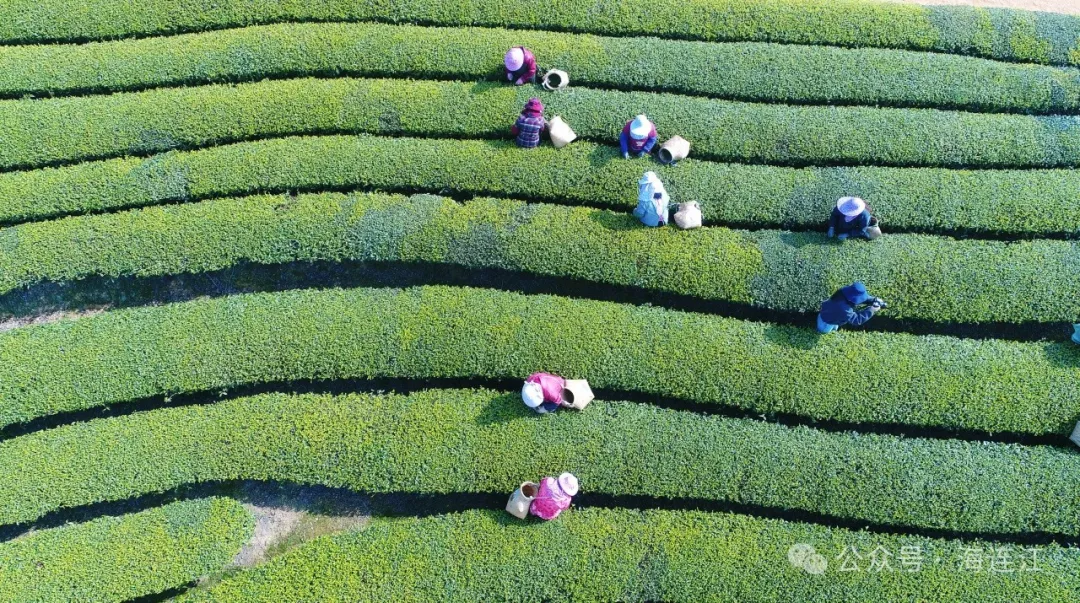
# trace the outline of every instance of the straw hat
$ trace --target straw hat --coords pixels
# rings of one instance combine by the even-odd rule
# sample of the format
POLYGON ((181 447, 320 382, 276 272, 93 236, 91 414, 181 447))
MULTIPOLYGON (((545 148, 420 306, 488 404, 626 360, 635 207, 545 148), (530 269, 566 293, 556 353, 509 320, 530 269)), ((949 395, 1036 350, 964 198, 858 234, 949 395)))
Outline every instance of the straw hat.
POLYGON ((529 408, 534 409, 541 405, 544 400, 542 388, 540 384, 535 382, 526 382, 522 389, 522 399, 529 408))
POLYGON ((844 216, 853 217, 860 215, 866 208, 865 201, 857 197, 842 197, 837 202, 837 208, 844 216))
POLYGON ((631 136, 636 139, 645 139, 649 134, 653 126, 653 125, 645 115, 637 115, 631 123, 630 132, 631 136))
POLYGON ((514 47, 507 51, 504 58, 504 64, 507 70, 512 71, 516 71, 522 68, 525 57, 523 49, 520 47, 514 47))
POLYGON ((579 488, 578 479, 572 474, 567 472, 560 475, 557 480, 557 484, 562 492, 571 497, 577 495, 579 488))

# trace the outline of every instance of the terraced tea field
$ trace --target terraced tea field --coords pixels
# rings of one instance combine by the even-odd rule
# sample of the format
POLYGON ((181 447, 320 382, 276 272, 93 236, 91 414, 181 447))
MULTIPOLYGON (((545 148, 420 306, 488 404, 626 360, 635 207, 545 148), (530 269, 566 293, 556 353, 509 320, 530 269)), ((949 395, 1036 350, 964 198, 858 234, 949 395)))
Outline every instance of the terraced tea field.
POLYGON ((1080 347, 1068 339, 1080 309, 1080 16, 850 0, 540 0, 516 5, 490 0, 0 0, 0 601, 893 601, 1066 602, 1080 598, 1080 453, 1068 438, 1080 416, 1080 347), (519 483, 569 471, 581 481, 574 507, 554 521, 516 520, 502 509, 519 483), (539 416, 521 403, 521 380, 539 370, 588 380, 599 397, 586 408, 539 416), (704 227, 646 229, 633 215, 639 177, 655 170, 675 202, 700 201, 704 227), (820 336, 814 323, 821 301, 855 280, 890 304, 868 324, 820 336), (675 165, 622 157, 617 138, 626 121, 644 112, 665 139, 677 134, 692 142, 691 156, 675 165), (532 96, 580 136, 566 148, 519 149, 509 128, 532 96), (825 236, 829 211, 847 194, 867 199, 887 234, 878 240, 842 242, 825 236), (542 67, 567 70, 572 85, 558 92, 504 81, 501 57, 518 44, 532 49, 542 67))

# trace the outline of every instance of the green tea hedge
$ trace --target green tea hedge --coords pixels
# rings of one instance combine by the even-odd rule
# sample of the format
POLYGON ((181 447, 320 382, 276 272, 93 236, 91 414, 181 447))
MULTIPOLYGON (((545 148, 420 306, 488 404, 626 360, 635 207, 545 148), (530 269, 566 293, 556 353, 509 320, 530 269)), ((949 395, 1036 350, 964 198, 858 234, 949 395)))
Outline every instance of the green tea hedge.
MULTIPOLYGON (((0 566, 4 567, 0 581, 0 599, 22 603, 70 601, 126 601, 183 586, 210 572, 222 569, 240 549, 252 532, 254 522, 249 513, 237 502, 230 499, 214 498, 180 502, 130 515, 100 518, 86 523, 38 531, 0 545, 0 566)), ((49 488, 50 484, 42 482, 41 487, 49 488)))
POLYGON ((23 521, 58 508, 117 499, 203 481, 250 479, 326 485, 364 491, 434 493, 511 491, 524 480, 571 470, 581 481, 584 492, 662 497, 690 497, 816 512, 835 517, 895 525, 993 533, 1045 532, 1080 535, 1080 500, 1072 496, 1080 457, 1070 450, 947 440, 923 440, 871 435, 840 434, 669 410, 647 405, 599 402, 580 413, 566 411, 544 418, 523 406, 519 393, 433 389, 408 396, 267 395, 209 405, 155 411, 61 427, 0 443, 0 461, 22 470, 0 475, 0 521, 23 521))
POLYGON ((695 156, 714 159, 793 164, 865 164, 996 167, 1059 167, 1080 165, 1080 116, 1047 117, 905 109, 752 104, 646 92, 616 92, 577 87, 555 93, 491 82, 475 83, 346 78, 278 80, 230 86, 216 85, 89 97, 0 101, 0 169, 29 168, 55 163, 293 134, 340 133, 424 134, 434 137, 509 137, 509 129, 525 102, 534 95, 544 98, 548 115, 560 114, 585 139, 615 144, 624 122, 641 112, 651 116, 664 139, 678 133, 693 142, 695 156))
POLYGON ((401 601, 411 599, 470 601, 517 600, 572 601, 735 601, 758 602, 795 601, 943 601, 974 600, 997 603, 1073 601, 1078 591, 1076 551, 1054 547, 1038 547, 1033 564, 1031 551, 1021 546, 877 534, 728 514, 694 512, 575 509, 550 522, 525 524, 499 511, 476 511, 420 519, 376 520, 362 532, 339 535, 312 542, 261 567, 233 575, 207 588, 188 591, 179 601, 278 602, 286 599, 325 600, 401 601), (828 562, 824 575, 812 575, 792 565, 787 552, 795 543, 808 544, 828 562), (961 569, 969 547, 985 560, 980 572, 961 569), (1011 572, 990 572, 990 560, 998 554, 1000 548, 1011 572), (885 560, 890 570, 871 571, 870 552, 878 564, 885 560), (846 560, 854 562, 861 571, 840 571, 846 560), (864 559, 854 560, 851 547, 864 559))
POLYGON ((1080 208, 1074 191, 1080 190, 1080 173, 1073 170, 964 171, 933 168, 796 168, 715 163, 688 159, 673 167, 618 160, 618 150, 581 141, 558 151, 548 145, 525 153, 508 141, 444 140, 359 136, 293 137, 235 144, 191 152, 175 152, 143 159, 113 159, 66 167, 0 174, 0 222, 19 222, 79 213, 260 192, 364 187, 499 195, 628 209, 636 204, 636 182, 647 168, 657 171, 675 201, 692 199, 701 201, 706 222, 739 225, 775 226, 822 231, 836 199, 852 193, 868 199, 887 230, 995 233, 1016 236, 1074 235, 1080 231, 1080 208))
POLYGON ((1075 241, 1042 240, 1011 243, 896 234, 873 243, 829 241, 823 234, 709 228, 692 232, 645 228, 629 213, 481 198, 463 204, 443 197, 329 193, 297 196, 260 196, 138 209, 120 213, 25 224, 0 231, 0 293, 48 280, 61 281, 94 276, 152 276, 213 271, 247 261, 270 265, 300 260, 415 261, 447 263, 470 267, 490 267, 645 288, 788 311, 816 312, 822 300, 854 280, 863 280, 873 293, 888 299, 891 317, 942 322, 1065 322, 1080 314, 1080 252, 1075 241))
POLYGON ((1022 11, 957 7, 927 7, 852 0, 766 0, 749 3, 744 0, 692 0, 684 1, 618 0, 598 4, 561 0, 539 0, 520 6, 489 0, 450 4, 433 0, 399 0, 365 3, 342 0, 283 2, 276 0, 193 0, 180 3, 169 0, 143 0, 136 11, 124 0, 86 0, 74 5, 63 0, 9 0, 5 5, 6 18, 0 25, 0 41, 21 41, 104 39, 297 20, 326 21, 384 20, 393 22, 459 25, 510 26, 515 29, 556 29, 620 35, 644 35, 705 40, 742 40, 915 49, 977 55, 1017 61, 1065 64, 1080 64, 1080 20, 1073 16, 1022 11))
POLYGON ((1069 342, 1042 344, 876 333, 840 333, 821 338, 812 330, 601 302, 448 287, 427 287, 407 290, 326 290, 236 296, 167 306, 117 311, 73 321, 16 329, 0 335, 0 423, 5 425, 55 413, 96 407, 170 393, 223 390, 240 385, 289 380, 386 377, 417 378, 478 377, 516 379, 542 369, 588 379, 595 387, 634 391, 735 406, 763 413, 792 413, 824 420, 896 423, 1024 433, 1069 433, 1080 414, 1080 349, 1069 342))
POLYGON ((501 72, 503 52, 510 47, 523 44, 535 52, 544 67, 558 67, 569 72, 575 85, 611 86, 625 89, 660 90, 773 101, 967 108, 992 111, 1065 112, 1080 109, 1080 72, 1043 66, 1010 64, 968 57, 889 50, 745 43, 724 44, 476 28, 434 28, 372 24, 305 23, 264 26, 187 35, 76 45, 0 46, 0 94, 15 95, 50 92, 108 91, 214 81, 231 81, 303 74, 404 75, 465 79, 490 77, 501 72))

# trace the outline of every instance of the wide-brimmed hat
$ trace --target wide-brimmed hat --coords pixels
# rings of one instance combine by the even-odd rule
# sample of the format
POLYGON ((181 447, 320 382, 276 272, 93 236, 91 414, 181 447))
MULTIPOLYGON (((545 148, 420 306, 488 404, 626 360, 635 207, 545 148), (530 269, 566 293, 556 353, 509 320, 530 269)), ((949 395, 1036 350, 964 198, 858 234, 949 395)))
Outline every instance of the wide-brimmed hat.
POLYGON ((644 139, 648 136, 652 129, 653 125, 645 115, 637 115, 631 123, 630 130, 631 136, 636 139, 644 139))
POLYGON ((837 202, 837 209, 844 215, 850 217, 854 217, 859 215, 866 209, 866 205, 865 201, 857 197, 842 197, 837 202))
POLYGON ((560 490, 569 497, 575 496, 578 492, 579 488, 578 479, 572 474, 567 472, 560 475, 557 480, 557 484, 560 490))
POLYGON ((542 102, 539 98, 533 97, 528 100, 524 108, 524 111, 532 112, 542 114, 544 109, 542 102))
POLYGON ((861 282, 857 282, 843 288, 842 287, 841 291, 846 299, 851 303, 856 305, 864 303, 872 297, 867 292, 865 285, 861 282))
POLYGON ((525 404, 530 408, 535 409, 543 403, 544 399, 543 391, 541 385, 535 382, 527 382, 523 385, 522 392, 522 398, 525 404))
POLYGON ((504 58, 504 64, 507 70, 512 71, 516 71, 522 68, 525 58, 523 47, 514 47, 507 51, 504 58))

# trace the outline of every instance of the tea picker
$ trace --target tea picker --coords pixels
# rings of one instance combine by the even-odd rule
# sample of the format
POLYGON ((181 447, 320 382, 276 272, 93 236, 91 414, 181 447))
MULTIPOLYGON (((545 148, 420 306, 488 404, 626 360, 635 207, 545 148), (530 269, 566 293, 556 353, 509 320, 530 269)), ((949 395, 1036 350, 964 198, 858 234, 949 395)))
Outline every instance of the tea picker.
POLYGON ((669 196, 663 184, 654 172, 648 170, 639 181, 638 203, 633 213, 644 225, 652 227, 664 226, 669 220, 669 196))
POLYGON ((657 141, 657 132, 654 124, 644 115, 639 115, 626 123, 620 135, 620 146, 623 157, 629 159, 630 153, 634 153, 639 157, 643 157, 651 151, 657 141))
POLYGON ((1074 332, 1071 337, 1072 341, 1080 346, 1080 323, 1073 324, 1074 332))
POLYGON ((516 142, 519 147, 529 149, 539 146, 543 132, 549 127, 543 116, 544 107, 539 98, 531 98, 526 104, 511 130, 511 134, 516 137, 516 142))
POLYGON ((863 283, 856 282, 851 285, 843 287, 834 293, 829 299, 822 303, 820 312, 817 318, 817 328, 819 333, 826 334, 838 330, 841 326, 849 324, 853 326, 861 325, 868 321, 879 311, 888 305, 880 298, 869 295, 863 283))
POLYGON ((852 237, 859 237, 872 240, 878 238, 881 234, 877 219, 872 216, 865 201, 857 197, 841 197, 831 212, 827 234, 830 238, 834 237, 842 241, 852 237))
POLYGON ((535 57, 531 51, 524 47, 519 46, 509 49, 504 57, 504 65, 507 79, 515 85, 522 85, 526 83, 535 81, 537 69, 535 57))
POLYGON ((556 375, 548 373, 539 372, 531 375, 526 379, 522 389, 522 399, 528 407, 541 414, 553 412, 561 406, 582 410, 595 398, 587 380, 568 380, 556 375))
POLYGON ((550 477, 543 478, 539 484, 528 482, 523 483, 511 496, 505 510, 519 519, 524 519, 530 514, 545 520, 553 520, 571 506, 572 499, 579 491, 578 479, 572 473, 562 473, 558 478, 550 477))

